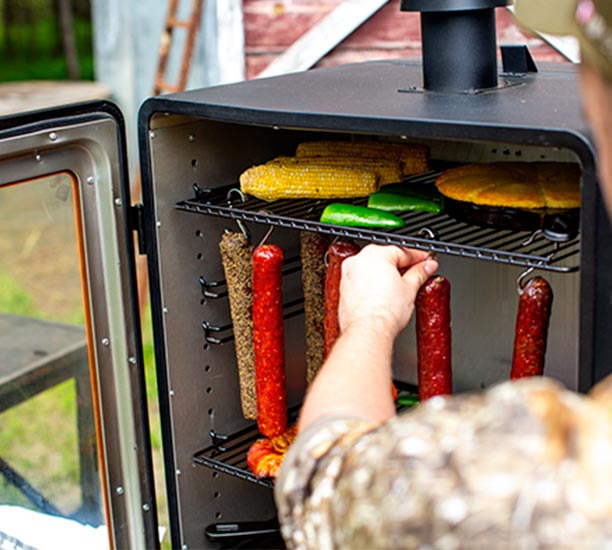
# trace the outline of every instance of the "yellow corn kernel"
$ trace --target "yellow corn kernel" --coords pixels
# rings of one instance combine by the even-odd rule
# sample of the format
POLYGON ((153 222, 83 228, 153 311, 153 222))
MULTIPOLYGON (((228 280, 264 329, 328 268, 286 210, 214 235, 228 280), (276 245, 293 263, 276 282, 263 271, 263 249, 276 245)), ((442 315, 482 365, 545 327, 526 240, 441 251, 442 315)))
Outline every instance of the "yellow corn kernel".
POLYGON ((293 157, 281 156, 273 159, 268 163, 288 165, 296 165, 313 164, 325 166, 344 166, 350 168, 364 169, 373 172, 377 175, 380 186, 400 181, 403 174, 400 162, 396 160, 365 158, 354 158, 338 156, 322 157, 293 157))
POLYGON ((283 198, 346 198, 366 196, 378 190, 379 186, 377 177, 374 172, 356 168, 350 168, 342 166, 324 166, 311 163, 290 165, 278 163, 272 163, 250 167, 240 177, 240 185, 243 192, 263 200, 270 201, 283 198))
POLYGON ((402 174, 405 176, 429 170, 429 148, 425 145, 409 143, 398 143, 374 141, 313 141, 299 144, 296 151, 296 157, 328 157, 333 156, 350 157, 354 159, 369 158, 395 160, 401 162, 402 174))

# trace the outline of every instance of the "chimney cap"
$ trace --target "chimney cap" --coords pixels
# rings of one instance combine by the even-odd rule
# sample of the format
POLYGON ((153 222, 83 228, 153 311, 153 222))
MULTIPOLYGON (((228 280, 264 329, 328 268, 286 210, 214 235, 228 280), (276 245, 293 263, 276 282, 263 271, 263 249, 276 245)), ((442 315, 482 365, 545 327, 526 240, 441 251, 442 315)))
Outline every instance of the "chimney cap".
POLYGON ((401 0, 400 11, 438 12, 475 10, 499 7, 503 7, 511 3, 511 0, 401 0))

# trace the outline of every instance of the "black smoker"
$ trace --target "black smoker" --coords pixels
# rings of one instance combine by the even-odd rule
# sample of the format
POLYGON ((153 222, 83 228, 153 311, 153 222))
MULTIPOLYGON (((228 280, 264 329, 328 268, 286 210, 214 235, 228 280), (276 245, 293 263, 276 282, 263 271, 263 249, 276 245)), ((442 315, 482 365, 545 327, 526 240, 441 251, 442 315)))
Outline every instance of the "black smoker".
MULTIPOLYGON (((612 323, 612 233, 597 183, 595 151, 581 113, 576 73, 570 64, 547 65, 538 73, 524 46, 502 49, 503 68, 498 71, 495 35, 495 8, 507 4, 501 0, 402 0, 402 9, 422 11, 423 64, 391 59, 317 70, 147 99, 139 112, 139 139, 144 205, 131 205, 127 182, 122 119, 116 107, 104 102, 27 115, 13 121, 0 120, 0 186, 63 170, 74 172, 82 202, 85 240, 92 295, 103 294, 95 314, 93 350, 97 359, 108 462, 108 500, 118 547, 127 547, 143 531, 150 546, 155 545, 156 533, 146 422, 136 414, 132 424, 139 445, 125 449, 117 434, 128 428, 125 416, 117 413, 117 387, 108 373, 121 377, 129 370, 134 402, 142 394, 136 299, 131 238, 135 230, 148 263, 171 535, 173 548, 280 547, 270 481, 255 479, 246 466, 246 451, 258 435, 256 425, 242 418, 231 320, 218 243, 226 228, 238 230, 238 221, 248 227, 255 245, 272 226, 271 241, 283 247, 287 263, 284 273, 286 355, 289 403, 296 412, 305 392, 305 349, 299 253, 299 230, 320 232, 361 242, 391 243, 435 251, 452 288, 454 389, 461 392, 483 388, 509 377, 517 302, 517 281, 534 271, 550 280, 554 295, 545 373, 582 392, 612 370, 612 339, 606 336, 612 323), (391 232, 324 225, 317 220, 327 201, 283 200, 267 203, 233 193, 242 170, 280 155, 293 155, 298 142, 320 139, 367 140, 426 143, 431 148, 432 170, 409 179, 430 185, 445 167, 498 160, 572 162, 582 166, 580 225, 572 232, 502 230, 460 222, 446 214, 407 213, 405 228, 391 232), (137 449, 142 489, 135 497, 119 461, 129 459, 137 449), (112 333, 125 316, 128 334, 123 351, 119 335, 112 333), (132 307, 121 310, 115 269, 128 289, 121 292, 121 300, 132 307), (66 168, 68 153, 77 155, 80 165, 66 168), (26 144, 18 152, 6 144, 14 138, 26 144), (111 222, 124 227, 113 232, 111 222)), ((416 384, 415 326, 410 325, 397 341, 393 373, 398 384, 416 384)))
MULTIPOLYGON (((538 73, 524 46, 503 49, 504 69, 498 72, 495 33, 495 8, 507 4, 502 0, 402 0, 402 10, 422 10, 423 66, 403 60, 368 62, 222 86, 148 100, 141 109, 139 122, 144 191, 144 237, 151 278, 168 485, 174 546, 218 546, 227 536, 252 533, 253 523, 268 533, 274 510, 269 482, 255 479, 246 468, 245 453, 258 431, 241 418, 229 311, 217 246, 223 230, 239 221, 249 226, 255 244, 271 225, 274 239, 291 259, 299 256, 298 230, 316 231, 363 242, 394 243, 436 251, 453 289, 454 386, 458 391, 482 388, 508 377, 517 300, 516 279, 532 268, 546 274, 555 291, 546 372, 572 388, 585 390, 611 370, 612 348, 605 335, 611 321, 611 271, 605 268, 612 253, 612 234, 597 184, 595 154, 580 108, 575 70, 568 64, 551 65, 538 73), (243 203, 232 191, 242 170, 280 154, 292 155, 298 142, 317 139, 413 141, 430 145, 435 169, 414 179, 431 183, 447 164, 502 160, 579 162, 583 172, 580 234, 556 241, 544 235, 467 226, 444 215, 409 214, 404 229, 395 233, 328 226, 317 221, 325 202, 284 200, 271 203, 250 199, 243 203)), ((299 273, 289 268, 285 277, 287 358, 290 404, 299 405, 304 393, 304 322, 293 306, 302 298, 299 273)), ((414 328, 410 326, 397 343, 395 379, 409 384, 416 382, 414 328)), ((229 539, 232 548, 240 539, 229 539)))

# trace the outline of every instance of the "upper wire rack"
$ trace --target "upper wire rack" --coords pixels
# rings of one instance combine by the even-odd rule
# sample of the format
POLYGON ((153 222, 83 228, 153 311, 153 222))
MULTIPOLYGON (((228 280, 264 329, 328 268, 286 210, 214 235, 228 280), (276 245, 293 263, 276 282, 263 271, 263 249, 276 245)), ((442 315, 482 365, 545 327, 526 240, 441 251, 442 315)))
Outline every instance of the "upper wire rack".
MULTIPOLYGON (((405 221, 404 228, 388 231, 339 226, 319 222, 324 207, 336 200, 286 199, 267 202, 247 195, 243 203, 240 193, 230 191, 238 188, 238 184, 212 189, 196 189, 196 197, 176 203, 176 209, 246 222, 317 232, 380 244, 391 244, 451 255, 557 272, 573 272, 579 270, 579 236, 564 242, 553 242, 540 232, 511 231, 472 225, 458 221, 444 214, 435 214, 423 212, 408 212, 399 214, 405 221)), ((433 184, 440 170, 434 170, 404 179, 406 183, 433 184)), ((366 205, 366 197, 341 201, 357 205, 366 205)))

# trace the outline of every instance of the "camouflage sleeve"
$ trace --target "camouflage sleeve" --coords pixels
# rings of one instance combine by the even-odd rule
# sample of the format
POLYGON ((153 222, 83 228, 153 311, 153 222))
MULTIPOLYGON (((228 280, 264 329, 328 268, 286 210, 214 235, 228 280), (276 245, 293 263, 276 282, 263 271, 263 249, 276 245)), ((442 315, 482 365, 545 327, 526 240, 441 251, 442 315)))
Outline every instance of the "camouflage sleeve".
POLYGON ((334 547, 334 534, 332 530, 332 499, 347 451, 366 433, 374 429, 377 425, 359 418, 343 417, 326 417, 317 421, 298 436, 285 458, 278 478, 275 485, 275 494, 282 534, 288 547, 296 549, 327 548, 334 547))
POLYGON ((540 376, 523 380, 506 382, 477 395, 464 394, 448 398, 436 397, 378 426, 353 418, 332 418, 321 420, 300 435, 282 467, 276 493, 283 535, 289 548, 310 549, 468 548, 472 550, 511 548, 536 548, 540 550, 612 548, 612 414, 612 378, 589 398, 567 391, 559 384, 540 376))

